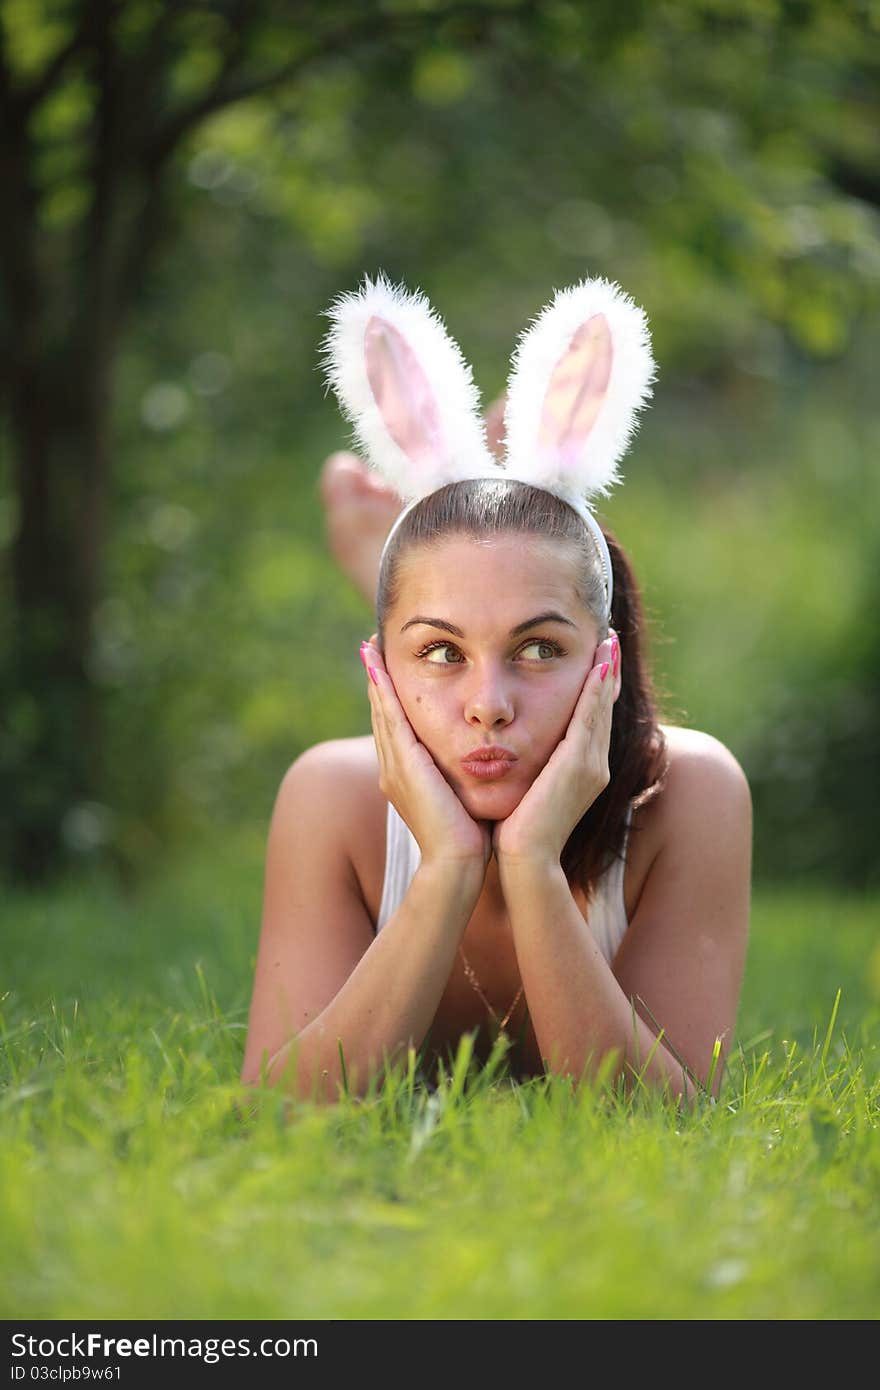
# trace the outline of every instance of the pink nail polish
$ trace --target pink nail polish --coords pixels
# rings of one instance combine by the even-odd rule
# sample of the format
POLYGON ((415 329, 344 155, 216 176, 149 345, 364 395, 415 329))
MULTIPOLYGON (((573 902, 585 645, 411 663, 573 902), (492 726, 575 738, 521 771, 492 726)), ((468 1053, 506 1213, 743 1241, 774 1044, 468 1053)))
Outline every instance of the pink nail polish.
POLYGON ((378 684, 375 673, 375 668, 369 665, 368 669, 370 677, 375 685, 379 685, 378 684))
POLYGON ((609 668, 609 664, 606 660, 601 667, 601 671, 600 680, 604 682, 609 668))
POLYGON ((362 644, 359 653, 360 658, 365 668, 367 664, 365 654, 365 645, 367 644, 362 644))

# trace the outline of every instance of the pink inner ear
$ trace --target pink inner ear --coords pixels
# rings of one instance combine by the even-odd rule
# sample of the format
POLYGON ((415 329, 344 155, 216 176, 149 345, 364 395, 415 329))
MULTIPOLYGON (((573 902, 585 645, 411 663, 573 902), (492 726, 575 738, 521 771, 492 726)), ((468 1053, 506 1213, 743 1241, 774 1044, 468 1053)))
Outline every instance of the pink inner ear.
POLYGON ((554 368, 543 402, 537 448, 542 456, 554 458, 562 468, 574 467, 604 403, 610 378, 613 355, 613 346, 608 322, 603 314, 595 314, 577 329, 567 349, 554 368))
POLYGON ((413 462, 426 462, 440 459, 444 453, 444 434, 433 390, 415 354, 403 336, 391 323, 374 315, 367 323, 364 340, 366 370, 371 389, 387 429, 395 442, 413 462))

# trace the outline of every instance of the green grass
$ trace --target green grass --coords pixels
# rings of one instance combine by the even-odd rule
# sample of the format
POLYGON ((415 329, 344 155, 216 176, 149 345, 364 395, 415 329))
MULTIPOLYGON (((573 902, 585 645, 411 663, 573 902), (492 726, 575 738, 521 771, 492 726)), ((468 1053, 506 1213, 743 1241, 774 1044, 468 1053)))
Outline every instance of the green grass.
POLYGON ((0 1111, 0 1314, 7 1318, 619 1318, 873 1318, 880 1307, 880 1150, 878 1141, 880 966, 876 935, 877 901, 764 889, 755 893, 750 954, 735 1052, 717 1105, 680 1115, 659 1097, 541 1080, 521 1086, 467 1066, 467 1052, 435 1093, 401 1071, 379 1096, 334 1107, 293 1106, 287 1120, 278 1096, 241 1111, 237 1081, 259 917, 261 848, 253 838, 212 857, 176 862, 147 893, 125 901, 104 881, 71 883, 51 896, 8 895, 3 906, 4 973, 0 1051, 5 1071, 0 1111))

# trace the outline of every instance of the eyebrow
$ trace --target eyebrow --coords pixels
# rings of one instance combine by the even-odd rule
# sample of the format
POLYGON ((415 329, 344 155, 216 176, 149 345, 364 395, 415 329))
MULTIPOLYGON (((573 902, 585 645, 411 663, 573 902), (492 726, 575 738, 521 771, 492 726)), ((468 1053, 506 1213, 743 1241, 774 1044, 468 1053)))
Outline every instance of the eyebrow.
MULTIPOLYGON (((508 634, 509 638, 514 638, 531 628, 538 625, 552 622, 561 623, 574 628, 578 627, 572 620, 553 610, 548 610, 515 626, 508 634)), ((444 619, 419 615, 412 618, 405 623, 400 630, 401 634, 412 626, 420 624, 436 628, 450 633, 460 638, 464 638, 465 634, 461 629, 444 619)))

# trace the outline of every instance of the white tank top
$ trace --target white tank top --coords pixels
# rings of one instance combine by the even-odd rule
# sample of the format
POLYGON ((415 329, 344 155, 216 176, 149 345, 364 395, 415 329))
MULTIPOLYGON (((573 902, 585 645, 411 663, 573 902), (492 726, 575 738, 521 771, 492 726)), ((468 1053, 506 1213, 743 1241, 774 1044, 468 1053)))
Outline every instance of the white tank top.
MULTIPOLYGON (((622 857, 613 861, 596 882, 588 913, 588 924, 603 956, 611 964, 628 926, 623 891, 626 854, 632 811, 631 802, 627 812, 622 857)), ((383 890, 376 930, 380 930, 397 910, 419 865, 421 856, 417 841, 392 804, 388 801, 386 824, 386 857, 383 890)))

